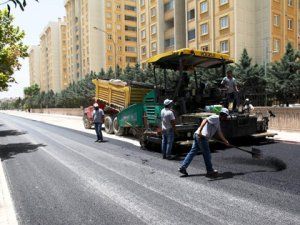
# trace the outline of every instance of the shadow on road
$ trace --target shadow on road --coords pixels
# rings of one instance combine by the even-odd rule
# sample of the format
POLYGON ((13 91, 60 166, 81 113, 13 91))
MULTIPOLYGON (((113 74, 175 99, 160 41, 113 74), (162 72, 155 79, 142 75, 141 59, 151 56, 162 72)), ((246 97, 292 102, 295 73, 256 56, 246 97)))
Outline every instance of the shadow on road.
POLYGON ((29 153, 37 151, 37 148, 47 146, 42 144, 23 143, 13 143, 15 144, 0 145, 0 155, 1 161, 2 161, 13 158, 16 155, 22 153, 29 153))
POLYGON ((1 130, 0 133, 0 137, 12 136, 16 136, 25 134, 28 132, 22 132, 15 130, 1 130))

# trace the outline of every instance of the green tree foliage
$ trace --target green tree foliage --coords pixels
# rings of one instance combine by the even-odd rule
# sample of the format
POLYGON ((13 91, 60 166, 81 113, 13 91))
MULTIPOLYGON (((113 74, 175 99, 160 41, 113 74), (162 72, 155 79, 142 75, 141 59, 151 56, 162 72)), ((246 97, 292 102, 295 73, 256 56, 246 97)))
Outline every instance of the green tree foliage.
MULTIPOLYGON (((0 5, 4 5, 5 3, 7 5, 8 13, 10 13, 11 9, 11 5, 14 5, 16 9, 18 6, 23 12, 24 10, 27 5, 27 0, 1 0, 0 3, 0 5)), ((34 0, 37 2, 40 0, 34 0)))
POLYGON ((269 70, 268 77, 268 91, 271 93, 282 103, 289 105, 291 99, 295 93, 300 93, 300 52, 293 49, 291 43, 287 43, 286 50, 284 55, 280 61, 273 63, 269 70))
POLYGON ((244 49, 238 64, 235 65, 234 72, 235 76, 238 81, 240 88, 241 92, 246 95, 252 93, 262 94, 265 92, 266 86, 266 79, 264 75, 264 67, 257 64, 253 65, 251 64, 252 60, 252 58, 250 58, 246 49, 244 49))
POLYGON ((28 56, 27 51, 28 47, 22 43, 25 33, 21 31, 19 27, 15 27, 12 23, 13 23, 13 17, 7 15, 7 10, 0 10, 0 91, 7 90, 9 83, 16 81, 12 76, 15 70, 20 70, 21 66, 20 62, 20 58, 24 58, 28 56))

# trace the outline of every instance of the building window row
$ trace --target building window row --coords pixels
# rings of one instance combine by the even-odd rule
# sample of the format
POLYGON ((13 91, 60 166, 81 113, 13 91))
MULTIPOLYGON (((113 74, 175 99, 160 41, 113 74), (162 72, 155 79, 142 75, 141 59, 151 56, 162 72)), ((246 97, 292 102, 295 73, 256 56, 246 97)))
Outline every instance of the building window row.
MULTIPOLYGON (((274 26, 275 26, 279 27, 280 25, 280 15, 276 15, 275 13, 274 18, 274 26)), ((287 26, 289 30, 292 30, 293 28, 293 19, 289 18, 287 20, 287 26)))
POLYGON ((174 9, 174 0, 170 0, 170 1, 164 4, 164 12, 166 12, 174 9))

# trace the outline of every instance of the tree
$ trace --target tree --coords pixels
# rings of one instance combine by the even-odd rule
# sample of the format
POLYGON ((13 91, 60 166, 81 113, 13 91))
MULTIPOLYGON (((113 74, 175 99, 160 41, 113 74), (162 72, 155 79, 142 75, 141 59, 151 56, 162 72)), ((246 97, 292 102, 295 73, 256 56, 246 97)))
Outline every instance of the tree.
POLYGON ((280 62, 273 63, 269 71, 268 78, 268 90, 274 95, 275 95, 280 102, 285 104, 288 106, 290 102, 289 100, 295 92, 300 92, 300 52, 293 49, 291 43, 288 43, 286 47, 286 51, 280 62))
POLYGON ((7 10, 0 10, 0 91, 7 90, 9 83, 16 81, 12 76, 15 70, 20 70, 21 66, 19 59, 27 57, 28 55, 27 51, 28 47, 24 45, 22 41, 25 35, 24 31, 21 31, 19 27, 14 27, 12 23, 13 23, 13 17, 6 14, 8 14, 7 10))
MULTIPOLYGON (((6 4, 8 11, 9 14, 11 9, 10 5, 12 4, 16 7, 15 8, 19 7, 23 12, 24 10, 27 5, 27 0, 1 0, 0 3, 0 5, 4 5, 6 4)), ((34 0, 37 2, 40 0, 34 0)))

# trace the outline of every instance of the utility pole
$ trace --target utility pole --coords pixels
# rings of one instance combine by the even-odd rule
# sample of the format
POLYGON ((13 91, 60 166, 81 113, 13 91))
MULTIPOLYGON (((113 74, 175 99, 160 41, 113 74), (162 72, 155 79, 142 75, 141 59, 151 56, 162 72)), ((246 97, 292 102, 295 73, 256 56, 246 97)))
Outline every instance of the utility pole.
MULTIPOLYGON (((116 54, 117 52, 116 43, 113 37, 111 37, 112 43, 113 41, 114 49, 114 59, 115 75, 115 80, 117 77, 117 69, 118 71, 117 64, 117 59, 116 54)), ((110 35, 110 34, 103 30, 97 27, 93 27, 94 29, 104 33, 108 36, 110 35)))

